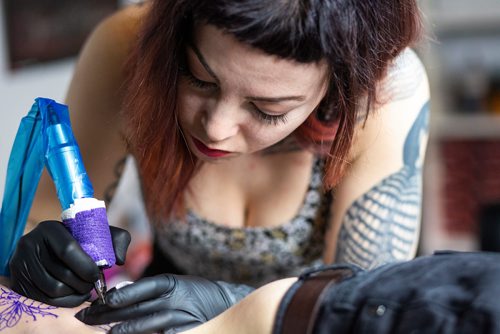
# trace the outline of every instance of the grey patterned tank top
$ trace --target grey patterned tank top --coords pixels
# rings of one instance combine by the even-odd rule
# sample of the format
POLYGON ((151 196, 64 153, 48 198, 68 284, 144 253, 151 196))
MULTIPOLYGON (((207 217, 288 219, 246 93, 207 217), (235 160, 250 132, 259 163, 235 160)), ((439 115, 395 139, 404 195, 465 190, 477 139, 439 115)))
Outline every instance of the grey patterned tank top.
POLYGON ((305 268, 321 264, 326 222, 328 216, 331 196, 322 193, 323 160, 315 158, 308 188, 302 206, 295 218, 277 227, 253 227, 233 228, 219 225, 201 218, 189 210, 184 220, 175 220, 160 226, 156 232, 159 248, 168 259, 186 274, 201 276, 211 279, 248 284, 254 286, 259 286, 276 279, 298 275, 305 268))

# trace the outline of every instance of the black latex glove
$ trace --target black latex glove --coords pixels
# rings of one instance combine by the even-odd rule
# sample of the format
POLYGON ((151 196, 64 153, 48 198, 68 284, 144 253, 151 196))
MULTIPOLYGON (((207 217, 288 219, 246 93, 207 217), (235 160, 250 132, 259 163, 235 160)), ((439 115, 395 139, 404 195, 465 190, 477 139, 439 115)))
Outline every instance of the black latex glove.
POLYGON ((123 333, 151 333, 168 329, 168 333, 176 333, 199 325, 213 318, 246 296, 253 288, 243 285, 230 284, 225 282, 217 282, 194 276, 164 274, 156 276, 145 278, 117 290, 112 288, 106 296, 106 305, 96 303, 76 314, 78 319, 90 325, 108 324, 115 322, 121 322, 113 327, 110 333, 114 334, 123 333))
MULTIPOLYGON (((55 221, 40 222, 37 227, 20 239, 9 264, 11 275, 12 288, 15 292, 47 304, 64 307, 72 307, 80 305, 90 297, 90 292, 94 286, 94 282, 98 279, 99 269, 92 259, 87 255, 61 222, 55 221)), ((110 227, 117 265, 124 264, 127 249, 131 239, 129 232, 123 229, 111 226, 110 227)))

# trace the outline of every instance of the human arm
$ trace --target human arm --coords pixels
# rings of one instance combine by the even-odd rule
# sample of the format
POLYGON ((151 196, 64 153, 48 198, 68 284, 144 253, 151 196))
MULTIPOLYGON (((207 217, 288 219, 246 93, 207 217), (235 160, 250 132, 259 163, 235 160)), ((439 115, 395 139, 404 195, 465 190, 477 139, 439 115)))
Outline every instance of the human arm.
POLYGON ((18 294, 7 287, 7 280, 0 278, 0 333, 18 334, 45 333, 57 334, 76 333, 102 333, 108 330, 110 326, 104 326, 94 327, 86 325, 77 320, 73 315, 86 305, 76 308, 63 308, 49 305, 30 299, 18 294))
MULTIPOLYGON (((124 66, 131 44, 134 38, 141 13, 138 7, 130 6, 109 17, 99 24, 91 34, 81 50, 66 96, 65 104, 68 104, 73 131, 80 148, 87 173, 93 185, 96 199, 105 199, 106 189, 115 181, 114 166, 126 155, 126 148, 120 133, 121 120, 119 115, 122 101, 123 87, 125 77, 124 66)), ((61 211, 53 183, 48 174, 45 170, 40 180, 28 220, 34 224, 44 220, 59 219, 61 211)))
POLYGON ((181 333, 190 334, 209 334, 213 333, 222 334, 230 334, 234 333, 245 334, 252 334, 257 333, 261 334, 272 333, 276 315, 282 299, 285 294, 298 278, 286 278, 269 283, 261 287, 250 294, 240 302, 230 308, 213 319, 199 326, 181 333))
MULTIPOLYGON (((125 53, 122 46, 124 37, 120 38, 125 25, 119 25, 128 18, 121 12, 103 22, 94 32, 84 47, 69 90, 67 102, 74 131, 80 146, 88 174, 94 186, 96 198, 103 199, 105 188, 113 182, 113 168, 118 156, 124 156, 124 145, 119 138, 119 93, 123 82, 120 75, 125 53)), ((85 296, 92 288, 91 278, 97 271, 97 266, 91 262, 89 258, 83 259, 81 249, 73 246, 74 242, 66 238, 60 240, 50 233, 48 229, 36 227, 37 233, 22 239, 22 247, 18 247, 15 258, 11 263, 14 290, 48 303, 55 303, 60 306, 74 306, 78 301, 82 302, 85 296), (81 297, 64 304, 59 304, 59 297, 69 297, 78 293, 81 297), (93 264, 92 275, 87 269, 81 277, 79 268, 87 267, 93 264), (71 276, 72 272, 77 272, 76 276, 71 276), (27 249, 36 250, 26 253, 27 249), (83 283, 78 278, 83 278, 83 283)), ((35 225, 47 219, 59 221, 61 211, 52 180, 45 174, 42 178, 34 201, 29 220, 35 225)))
POLYGON ((173 329, 179 331, 194 327, 213 318, 241 300, 254 289, 244 285, 232 284, 220 281, 213 281, 200 277, 185 275, 164 274, 145 278, 117 290, 110 290, 106 296, 106 305, 96 304, 77 313, 77 318, 86 323, 92 325, 120 322, 117 326, 112 329, 111 333, 150 333, 166 329, 173 329))
MULTIPOLYGON (((78 333, 95 333, 106 332, 110 329, 109 325, 88 326, 74 317, 75 313, 88 305, 88 303, 76 308, 62 308, 41 303, 19 295, 8 288, 0 283, 0 334, 4 331, 13 334, 43 333, 47 332, 52 334, 73 332, 78 333)), ((250 334, 257 333, 271 333, 276 313, 283 295, 296 280, 296 278, 288 278, 270 283, 256 290, 241 301, 210 321, 182 333, 193 334, 202 333, 206 334, 215 333, 219 334, 232 333, 250 334)))
POLYGON ((374 113, 369 116, 365 124, 360 119, 356 132, 351 157, 351 163, 346 175, 335 189, 331 210, 331 219, 325 239, 326 246, 324 254, 324 263, 339 262, 351 262, 366 268, 373 268, 383 263, 409 259, 415 255, 419 235, 422 186, 422 167, 428 135, 428 123, 429 93, 427 77, 421 63, 412 51, 406 50, 397 60, 382 83, 379 98, 386 101, 374 113))

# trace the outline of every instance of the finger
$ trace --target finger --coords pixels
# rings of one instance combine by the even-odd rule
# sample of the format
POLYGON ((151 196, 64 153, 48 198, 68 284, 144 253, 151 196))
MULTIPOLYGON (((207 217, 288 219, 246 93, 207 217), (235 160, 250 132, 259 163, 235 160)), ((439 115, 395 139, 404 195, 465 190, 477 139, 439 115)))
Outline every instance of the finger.
POLYGON ((38 301, 51 305, 61 307, 75 307, 80 305, 86 301, 90 298, 90 294, 82 294, 84 295, 72 294, 67 296, 52 298, 47 295, 32 285, 28 283, 29 284, 18 284, 12 287, 13 291, 21 295, 25 296, 29 296, 29 298, 38 301))
POLYGON ((85 281, 92 283, 98 280, 99 274, 99 270, 97 266, 87 253, 83 250, 76 240, 72 236, 62 223, 55 221, 48 221, 40 223, 40 225, 44 224, 44 228, 48 231, 44 234, 45 242, 49 248, 59 260, 74 272, 78 276, 85 281))
POLYGON ((126 257, 126 253, 129 245, 131 241, 131 236, 129 232, 123 229, 114 226, 110 226, 110 230, 116 259, 116 264, 121 265, 125 264, 126 257))
POLYGON ((163 276, 149 277, 139 280, 132 284, 123 287, 106 295, 106 302, 109 306, 117 308, 132 305, 147 300, 155 298, 171 290, 175 287, 177 279, 170 275, 165 275, 163 276))
MULTIPOLYGON (((17 264, 11 261, 10 266, 11 272, 13 277, 17 277, 18 279, 14 280, 14 284, 23 282, 24 286, 26 289, 24 295, 29 296, 31 299, 35 293, 38 298, 33 298, 37 300, 45 300, 45 298, 51 299, 54 298, 67 296, 76 293, 73 289, 62 282, 56 279, 48 272, 46 267, 40 262, 39 255, 26 258, 23 263, 23 268, 19 268, 17 264)), ((24 248, 31 248, 29 244, 24 248)), ((19 245, 22 247, 26 245, 19 245)))
POLYGON ((166 332, 166 334, 172 333, 173 334, 183 332, 203 324, 203 322, 199 321, 195 321, 186 323, 182 324, 179 324, 179 326, 169 327, 170 328, 169 331, 166 332))
MULTIPOLYGON (((97 299, 93 300, 90 306, 92 307, 93 306, 100 305, 104 305, 104 302, 99 298, 95 298, 97 299)), ((106 294, 110 292, 111 291, 113 291, 117 289, 114 287, 112 288, 106 292, 106 294)))
POLYGON ((161 299, 154 299, 152 300, 140 303, 123 308, 116 309, 112 308, 105 304, 92 305, 89 307, 82 310, 75 315, 79 320, 89 325, 95 325, 106 324, 114 322, 120 322, 143 317, 165 309, 161 299))
POLYGON ((63 283, 67 286, 72 290, 71 292, 61 293, 66 295, 75 292, 79 294, 86 294, 90 292, 93 288, 93 284, 85 281, 78 276, 72 271, 68 268, 62 263, 54 264, 54 259, 49 256, 42 256, 40 260, 43 266, 49 274, 57 280, 63 283))
POLYGON ((61 307, 68 308, 76 307, 82 304, 90 299, 91 295, 92 294, 89 293, 85 294, 73 294, 68 296, 55 298, 52 298, 46 302, 47 304, 61 307))
POLYGON ((156 330, 167 330, 167 333, 178 333, 198 326, 202 324, 200 320, 195 318, 190 314, 180 310, 164 310, 157 315, 158 317, 162 317, 162 322, 161 327, 156 330))
MULTIPOLYGON (((184 325, 193 323, 193 317, 190 315, 182 311, 165 310, 139 319, 123 322, 111 328, 110 334, 136 334, 140 333, 142 334, 151 333, 176 327, 180 324, 184 324, 184 325)), ((192 326, 195 327, 196 323, 192 326)))

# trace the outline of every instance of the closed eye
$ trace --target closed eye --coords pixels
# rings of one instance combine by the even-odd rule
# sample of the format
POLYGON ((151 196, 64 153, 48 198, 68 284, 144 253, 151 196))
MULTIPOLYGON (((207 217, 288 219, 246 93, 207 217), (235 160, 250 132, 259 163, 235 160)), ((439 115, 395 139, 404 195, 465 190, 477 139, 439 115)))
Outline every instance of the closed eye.
MULTIPOLYGON (((194 76, 190 70, 184 65, 180 65, 179 68, 181 74, 187 79, 189 84, 194 87, 198 89, 205 90, 213 90, 219 88, 217 83, 201 80, 194 76)), ((275 125, 284 124, 287 120, 286 113, 278 115, 272 115, 265 112, 259 108, 253 103, 250 103, 253 111, 260 121, 262 121, 267 124, 275 125)))
POLYGON ((205 90, 218 88, 218 87, 217 83, 205 81, 201 80, 194 76, 190 70, 185 66, 180 66, 179 68, 181 75, 185 76, 187 79, 189 84, 194 87, 196 88, 205 90))
POLYGON ((278 115, 272 115, 265 112, 260 109, 253 103, 251 103, 252 108, 259 119, 264 122, 268 124, 276 125, 283 124, 287 122, 287 115, 286 113, 278 115))

